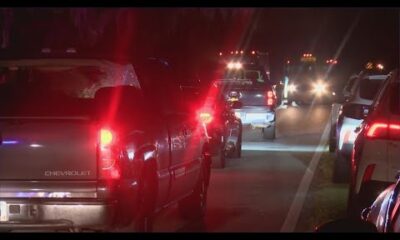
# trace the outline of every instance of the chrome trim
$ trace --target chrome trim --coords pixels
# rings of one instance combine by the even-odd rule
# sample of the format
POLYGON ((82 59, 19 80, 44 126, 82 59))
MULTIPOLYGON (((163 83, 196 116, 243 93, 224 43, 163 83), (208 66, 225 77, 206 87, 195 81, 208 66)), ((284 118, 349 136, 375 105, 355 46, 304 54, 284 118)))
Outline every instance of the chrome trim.
POLYGON ((31 191, 27 191, 21 192, 21 191, 19 192, 0 192, 0 198, 97 198, 97 192, 64 192, 60 191, 54 192, 31 191))

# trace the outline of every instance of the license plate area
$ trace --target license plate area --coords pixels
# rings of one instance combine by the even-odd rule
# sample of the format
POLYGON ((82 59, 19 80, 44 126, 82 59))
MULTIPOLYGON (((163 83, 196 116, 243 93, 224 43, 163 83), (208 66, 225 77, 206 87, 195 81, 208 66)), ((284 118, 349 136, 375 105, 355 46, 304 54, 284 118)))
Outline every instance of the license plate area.
POLYGON ((17 221, 34 220, 38 217, 38 213, 39 213, 37 205, 33 204, 12 203, 4 201, 0 201, 0 222, 17 221))
POLYGON ((8 206, 6 202, 4 201, 0 201, 0 222, 5 222, 9 221, 9 215, 8 206))

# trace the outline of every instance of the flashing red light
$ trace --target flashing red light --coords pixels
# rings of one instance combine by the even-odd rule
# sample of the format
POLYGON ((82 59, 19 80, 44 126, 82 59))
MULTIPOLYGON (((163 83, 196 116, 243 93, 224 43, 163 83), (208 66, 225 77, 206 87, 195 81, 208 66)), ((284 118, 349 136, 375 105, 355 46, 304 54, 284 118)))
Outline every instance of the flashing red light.
POLYGON ((219 54, 219 56, 222 56, 223 55, 221 51, 219 54))
POLYGON ((209 112, 204 111, 199 113, 199 118, 202 123, 207 124, 211 123, 213 119, 213 117, 211 113, 209 112))
POLYGON ((254 50, 250 53, 253 55, 255 55, 256 52, 254 50))
POLYGON ((111 144, 113 140, 113 135, 111 131, 107 129, 101 129, 100 132, 100 142, 101 146, 105 146, 111 144))
POLYGON ((102 128, 100 131, 100 139, 99 153, 100 177, 103 179, 119 179, 121 174, 120 173, 120 169, 118 163, 118 156, 117 152, 113 143, 115 142, 114 138, 115 138, 114 134, 111 130, 102 128))
POLYGON ((285 63, 290 64, 290 60, 286 60, 288 61, 285 63))

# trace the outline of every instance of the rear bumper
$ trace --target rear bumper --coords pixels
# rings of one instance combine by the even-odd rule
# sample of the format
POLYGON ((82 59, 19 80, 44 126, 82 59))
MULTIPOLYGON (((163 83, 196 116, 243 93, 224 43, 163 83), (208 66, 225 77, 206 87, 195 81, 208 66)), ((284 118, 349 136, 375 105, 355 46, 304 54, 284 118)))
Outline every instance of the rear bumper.
POLYGON ((275 112, 268 108, 257 108, 253 109, 249 108, 250 109, 235 109, 234 111, 236 116, 241 119, 242 124, 245 125, 250 125, 254 128, 266 128, 272 126, 275 122, 275 112))
POLYGON ((72 201, 64 202, 26 201, 18 200, 0 199, 1 209, 3 212, 1 213, 0 230, 44 229, 42 230, 57 229, 79 228, 98 229, 108 229, 112 225, 116 210, 116 203, 110 202, 111 203, 92 201, 72 201))

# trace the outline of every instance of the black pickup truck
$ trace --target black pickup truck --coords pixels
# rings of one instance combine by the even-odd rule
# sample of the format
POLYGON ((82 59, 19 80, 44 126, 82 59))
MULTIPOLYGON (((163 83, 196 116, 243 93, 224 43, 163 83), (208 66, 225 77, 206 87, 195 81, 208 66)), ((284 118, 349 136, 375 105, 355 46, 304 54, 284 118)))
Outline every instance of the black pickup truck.
POLYGON ((116 62, 105 59, 73 58, 45 58, 0 60, 0 230, 9 231, 15 230, 120 231, 152 231, 152 217, 160 210, 174 202, 178 202, 180 211, 186 217, 201 218, 205 211, 210 171, 210 154, 206 153, 207 145, 203 127, 194 114, 180 105, 181 101, 179 91, 171 81, 159 84, 165 77, 160 63, 155 60, 148 60, 137 68, 128 62, 116 62))

